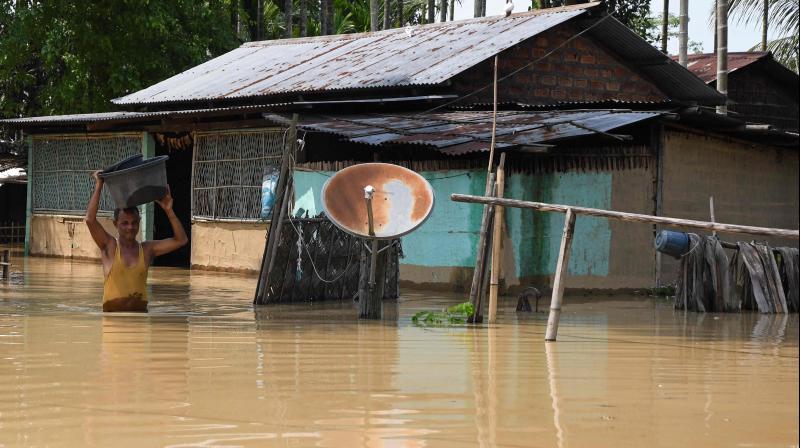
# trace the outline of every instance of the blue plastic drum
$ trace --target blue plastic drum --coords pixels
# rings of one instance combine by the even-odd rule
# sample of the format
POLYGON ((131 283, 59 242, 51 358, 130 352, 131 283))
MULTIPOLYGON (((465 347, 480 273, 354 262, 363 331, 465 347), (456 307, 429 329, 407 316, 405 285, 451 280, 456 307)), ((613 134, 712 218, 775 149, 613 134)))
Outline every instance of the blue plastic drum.
POLYGON ((655 239, 655 247, 657 251, 679 258, 688 252, 690 244, 690 240, 687 233, 667 230, 662 230, 657 235, 655 239))

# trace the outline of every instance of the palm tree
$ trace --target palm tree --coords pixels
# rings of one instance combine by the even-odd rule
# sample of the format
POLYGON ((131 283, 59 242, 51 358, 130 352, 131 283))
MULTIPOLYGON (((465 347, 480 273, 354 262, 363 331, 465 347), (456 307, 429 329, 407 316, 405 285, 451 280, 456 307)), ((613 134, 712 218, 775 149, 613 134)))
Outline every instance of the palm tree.
POLYGON ((370 31, 374 32, 378 30, 378 0, 369 0, 370 24, 370 31))
POLYGON ((758 48, 772 52, 775 59, 794 71, 798 72, 799 46, 798 35, 800 31, 800 2, 796 0, 729 0, 729 14, 741 23, 751 24, 757 21, 761 21, 762 33, 762 41, 751 48, 751 52, 758 48), (774 32, 782 37, 767 41, 767 33, 768 23, 772 24, 774 32))

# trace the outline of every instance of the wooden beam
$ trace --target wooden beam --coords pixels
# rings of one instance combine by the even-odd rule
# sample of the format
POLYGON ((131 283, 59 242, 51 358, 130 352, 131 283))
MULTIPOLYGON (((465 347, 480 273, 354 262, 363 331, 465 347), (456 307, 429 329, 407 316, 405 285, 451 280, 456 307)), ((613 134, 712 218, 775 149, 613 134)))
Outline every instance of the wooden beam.
POLYGON ((485 196, 478 196, 458 194, 451 194, 451 200, 458 202, 476 203, 491 205, 500 205, 505 207, 524 208, 545 211, 566 213, 568 209, 577 214, 609 218, 629 222, 660 224, 667 226, 693 228, 722 232, 774 236, 795 239, 800 239, 800 231, 796 230, 727 224, 676 218, 665 217, 623 212, 583 207, 508 199, 485 196))
MULTIPOLYGON (((492 324, 496 322, 500 269, 503 216, 503 210, 502 206, 495 206, 495 214, 493 222, 492 252, 491 265, 491 273, 489 295, 488 323, 492 324)), ((505 176, 504 165, 506 153, 502 153, 500 159, 497 171, 496 192, 496 196, 502 198, 504 194, 504 188, 505 176)))
POLYGON ((550 311, 546 331, 545 341, 555 341, 557 336, 558 327, 560 318, 561 307, 565 285, 565 279, 567 274, 568 268, 571 245, 574 233, 574 228, 576 216, 570 207, 566 212, 564 229, 562 236, 552 293, 550 311))

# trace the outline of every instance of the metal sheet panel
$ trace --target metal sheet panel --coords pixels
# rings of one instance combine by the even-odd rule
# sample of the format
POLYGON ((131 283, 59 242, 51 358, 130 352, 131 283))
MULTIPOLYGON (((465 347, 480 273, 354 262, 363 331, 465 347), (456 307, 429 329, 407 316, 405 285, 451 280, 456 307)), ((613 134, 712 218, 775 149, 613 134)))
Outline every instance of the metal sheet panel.
POLYGON ((620 56, 624 62, 639 70, 671 99, 680 101, 695 102, 705 105, 715 105, 724 104, 725 97, 712 88, 688 70, 657 49, 612 16, 609 16, 596 23, 587 22, 586 25, 592 27, 588 32, 592 37, 620 56))
POLYGON ((237 49, 135 93, 113 100, 117 105, 164 103, 182 101, 254 97, 287 93, 433 84, 441 83, 497 53, 583 13, 598 3, 580 5, 514 14, 508 17, 498 16, 387 30, 373 33, 312 37, 247 43, 237 49))
MULTIPOLYGON (((694 54, 688 55, 688 60, 687 69, 707 83, 715 82, 717 75, 717 57, 716 53, 707 53, 703 54, 694 54)), ((728 57, 728 69, 729 73, 744 67, 767 56, 770 53, 764 52, 729 52, 728 57)), ((672 59, 677 61, 677 55, 672 59)))
MULTIPOLYGON (((470 152, 488 151, 491 139, 492 111, 469 111, 471 112, 385 114, 346 116, 301 116, 299 125, 302 129, 338 135, 351 141, 375 145, 412 144, 428 146, 448 155, 458 155, 470 152)), ((590 110, 547 111, 543 112, 513 111, 498 112, 496 139, 496 145, 500 148, 541 145, 558 140, 605 133, 618 128, 663 115, 668 111, 640 111, 601 109, 590 110)))

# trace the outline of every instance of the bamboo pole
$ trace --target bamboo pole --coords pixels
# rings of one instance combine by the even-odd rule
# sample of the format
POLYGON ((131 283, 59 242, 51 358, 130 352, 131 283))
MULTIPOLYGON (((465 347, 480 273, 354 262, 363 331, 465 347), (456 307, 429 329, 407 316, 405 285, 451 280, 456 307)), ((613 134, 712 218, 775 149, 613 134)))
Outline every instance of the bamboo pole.
MULTIPOLYGON (((503 214, 503 210, 502 206, 495 206, 495 213, 493 225, 492 247, 491 270, 489 297, 488 323, 492 324, 496 322, 500 269, 503 214)), ((504 166, 506 153, 501 154, 497 172, 496 189, 496 196, 502 198, 504 194, 504 187, 505 177, 504 166)))
MULTIPOLYGON (((484 293, 485 279, 484 273, 486 242, 488 231, 489 221, 489 208, 487 204, 483 211, 477 251, 476 256, 476 261, 470 293, 470 301, 475 307, 475 313, 469 320, 470 323, 482 322, 482 302, 481 297, 484 293)), ((495 54, 494 63, 493 94, 493 120, 489 159, 487 167, 487 177, 485 189, 485 196, 493 195, 492 191, 495 185, 495 174, 492 170, 493 166, 496 129, 497 101, 498 65, 499 59, 495 54)))
POLYGON ((578 214, 609 218, 629 222, 636 222, 667 225, 666 226, 696 228, 711 231, 715 230, 721 232, 774 236, 795 239, 800 239, 800 231, 796 230, 727 224, 676 218, 656 216, 566 205, 534 202, 484 196, 485 197, 459 194, 451 194, 451 200, 458 202, 463 202, 496 205, 507 207, 535 209, 535 210, 564 213, 569 209, 578 214))
MULTIPOLYGON (((709 199, 710 217, 710 221, 711 223, 715 223, 715 217, 714 200, 713 196, 710 196, 709 199)), ((717 233, 715 229, 712 233, 713 237, 717 235, 717 233)))
POLYGON ((545 341, 556 341, 563 295, 565 287, 565 278, 567 274, 568 268, 571 245, 574 233, 574 228, 576 215, 571 208, 567 208, 564 228, 562 236, 552 293, 550 311, 546 331, 545 341))

